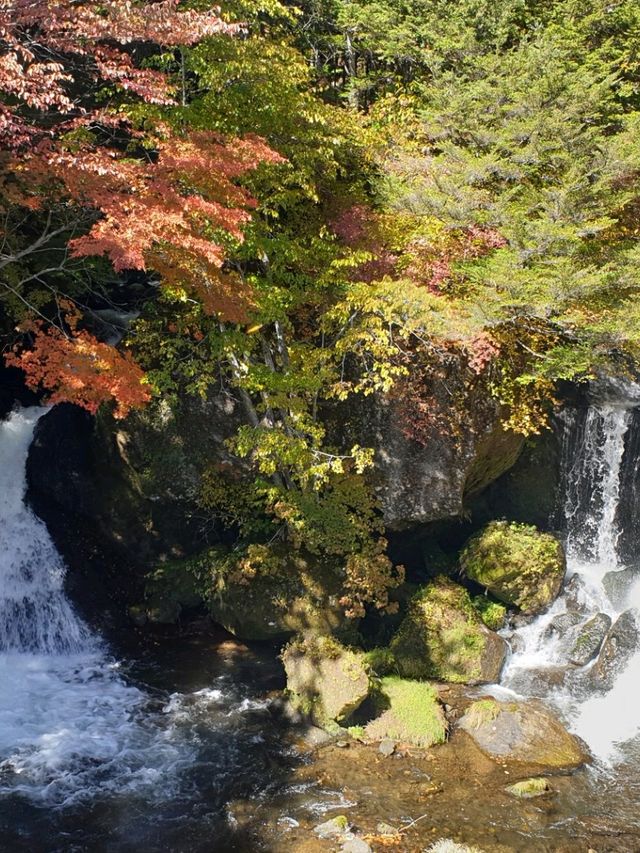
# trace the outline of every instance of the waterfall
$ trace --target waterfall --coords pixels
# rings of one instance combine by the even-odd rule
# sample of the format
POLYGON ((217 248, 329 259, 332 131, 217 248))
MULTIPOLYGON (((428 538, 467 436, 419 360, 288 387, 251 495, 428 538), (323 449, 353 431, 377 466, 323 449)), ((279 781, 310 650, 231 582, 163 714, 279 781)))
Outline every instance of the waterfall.
MULTIPOLYGON (((36 422, 47 410, 34 407, 14 412, 7 421, 0 423, 0 706, 0 795, 18 792, 51 805, 67 805, 104 789, 134 790, 154 782, 162 771, 169 773, 190 756, 169 742, 158 729, 144 723, 142 713, 149 701, 143 692, 122 680, 117 663, 110 658, 100 639, 93 634, 74 610, 63 589, 65 568, 43 522, 23 503, 26 486, 26 459, 36 422)), ((166 788, 172 788, 170 774, 166 788)))
POLYGON ((639 402, 637 387, 618 384, 593 400, 589 409, 568 409, 563 415, 561 495, 567 557, 567 581, 573 589, 562 594, 547 612, 515 633, 513 638, 515 650, 506 668, 502 684, 517 693, 544 697, 556 705, 572 730, 587 742, 596 756, 608 762, 621 758, 621 746, 635 738, 640 728, 640 720, 636 712, 636 691, 640 676, 640 649, 630 653, 619 670, 613 673, 613 683, 605 686, 591 679, 597 661, 593 660, 582 666, 570 665, 568 648, 580 631, 597 613, 614 622, 624 612, 640 606, 640 576, 634 567, 625 566, 619 556, 619 542, 622 534, 621 507, 634 498, 637 461, 629 453, 634 422, 633 414, 639 402), (616 582, 616 596, 611 592, 612 580, 616 582), (562 631, 557 627, 566 619, 562 631))
POLYGON ((24 652, 50 654, 79 652, 91 646, 91 637, 86 627, 74 612, 63 591, 64 567, 45 526, 23 502, 26 485, 25 461, 35 424, 47 409, 33 408, 15 413, 11 419, 0 424, 0 470, 2 474, 2 487, 0 491, 0 652, 24 652))

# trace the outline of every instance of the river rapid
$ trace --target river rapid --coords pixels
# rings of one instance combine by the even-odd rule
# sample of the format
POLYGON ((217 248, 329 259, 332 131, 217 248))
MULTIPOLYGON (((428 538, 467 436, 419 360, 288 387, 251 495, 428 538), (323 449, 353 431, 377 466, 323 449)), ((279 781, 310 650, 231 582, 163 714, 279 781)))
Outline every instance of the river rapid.
POLYGON ((329 850, 326 844, 313 838, 313 825, 342 812, 373 837, 378 820, 402 826, 424 814, 428 817, 404 836, 404 850, 423 850, 437 836, 448 835, 491 851, 629 851, 640 850, 640 646, 627 656, 606 690, 593 688, 592 662, 580 668, 568 665, 566 644, 553 628, 552 621, 577 605, 580 625, 602 612, 612 621, 640 606, 640 551, 635 564, 640 429, 638 388, 618 383, 605 389, 586 409, 568 409, 563 416, 562 486, 558 522, 566 534, 569 588, 541 618, 506 632, 513 649, 500 684, 489 688, 496 696, 541 697, 592 750, 594 765, 554 782, 555 795, 540 802, 516 804, 504 793, 504 771, 470 750, 455 733, 450 742, 434 751, 411 751, 383 763, 374 746, 334 744, 314 753, 301 751, 292 727, 282 716, 276 693, 284 685, 274 649, 251 650, 222 636, 195 636, 174 644, 157 641, 120 659, 79 616, 63 591, 65 568, 45 526, 24 503, 26 458, 35 425, 46 410, 34 407, 15 411, 0 427, 0 850, 51 853, 86 851, 153 853, 165 851, 329 850))

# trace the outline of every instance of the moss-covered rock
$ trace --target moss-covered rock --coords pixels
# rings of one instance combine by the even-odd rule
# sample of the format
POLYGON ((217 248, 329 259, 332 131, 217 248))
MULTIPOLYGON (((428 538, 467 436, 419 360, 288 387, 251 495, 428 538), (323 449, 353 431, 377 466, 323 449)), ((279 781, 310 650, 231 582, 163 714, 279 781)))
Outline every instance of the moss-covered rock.
MULTIPOLYGON (((347 626, 353 627, 353 620, 347 620, 339 602, 341 586, 335 566, 312 556, 286 549, 271 548, 266 558, 250 563, 248 572, 233 562, 233 556, 221 549, 215 549, 199 559, 198 567, 211 617, 228 631, 243 640, 260 640, 289 637, 294 634, 309 635, 329 635, 347 626)), ((255 551, 266 546, 254 546, 255 551)))
POLYGON ((287 638, 297 633, 327 635, 346 627, 354 628, 354 620, 347 619, 340 604, 340 580, 335 565, 281 546, 252 545, 240 553, 220 546, 208 549, 193 557, 160 562, 147 577, 145 607, 150 621, 172 622, 176 620, 184 608, 193 607, 199 603, 207 607, 212 619, 238 638, 251 641, 287 638))
POLYGON ((483 586, 499 599, 509 605, 514 605, 526 614, 536 614, 545 610, 557 596, 561 588, 566 566, 564 551, 559 541, 551 534, 540 532, 534 526, 504 521, 492 521, 480 532, 471 538, 461 553, 461 564, 468 578, 483 586))
POLYGON ((310 637, 293 641, 283 650, 282 657, 287 679, 287 690, 294 706, 307 715, 318 725, 324 727, 332 724, 344 722, 362 703, 368 696, 372 688, 369 670, 362 653, 347 648, 330 637, 310 637))
POLYGON ((575 768, 589 761, 589 755, 582 742, 568 732, 554 716, 539 702, 499 702, 492 698, 485 698, 472 704, 459 722, 459 727, 470 735, 482 751, 491 758, 502 763, 555 770, 565 770, 575 768))
POLYGON ((492 631, 497 631, 505 626, 507 610, 506 606, 495 601, 485 595, 478 595, 471 600, 485 625, 492 631))
POLYGON ((493 682, 499 678, 507 648, 504 640, 485 626, 465 589, 445 577, 440 577, 416 593, 411 602, 406 616, 390 646, 398 673, 406 678, 439 680, 472 684, 493 682))
POLYGON ((365 730, 368 738, 378 741, 386 738, 422 747, 426 747, 445 742, 447 730, 447 724, 436 690, 429 683, 406 680, 393 675, 382 679, 377 700, 382 712, 377 718, 368 723, 365 730))
POLYGON ((523 780, 508 786, 505 789, 508 793, 515 797, 522 799, 526 799, 533 798, 545 795, 551 792, 551 788, 547 779, 540 777, 536 777, 523 780))

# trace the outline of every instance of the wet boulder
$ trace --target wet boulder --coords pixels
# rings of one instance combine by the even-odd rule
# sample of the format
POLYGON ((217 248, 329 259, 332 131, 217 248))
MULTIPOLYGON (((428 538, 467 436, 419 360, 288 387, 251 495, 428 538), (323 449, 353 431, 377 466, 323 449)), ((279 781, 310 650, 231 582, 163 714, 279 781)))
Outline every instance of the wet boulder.
POLYGON ((382 679, 376 700, 376 704, 381 712, 379 716, 367 724, 365 731, 368 738, 375 741, 383 741, 387 739, 426 748, 445 741, 447 730, 447 724, 442 706, 435 689, 429 683, 406 680, 392 675, 382 679))
POLYGON ((523 695, 541 698, 548 696, 566 685, 572 672, 576 671, 568 665, 556 665, 536 668, 524 668, 513 673, 509 680, 509 688, 523 695))
POLYGON ((503 764, 543 768, 547 770, 569 770, 575 768, 589 761, 589 755, 583 743, 568 732, 556 718, 538 701, 516 702, 499 702, 491 697, 475 701, 468 709, 457 725, 468 734, 488 757, 503 764))
POLYGON ((503 638, 488 629, 483 623, 466 590, 449 579, 442 576, 418 591, 411 601, 408 612, 390 646, 399 675, 414 679, 432 679, 470 684, 489 683, 499 679, 508 647, 503 638))
POLYGON ((596 688, 606 690, 611 688, 616 677, 624 668, 637 648, 640 637, 637 621, 633 611, 629 610, 622 613, 610 628, 603 643, 598 657, 591 671, 591 681, 596 688))
POLYGON ((630 566, 620 570, 611 571, 605 574, 603 578, 603 586, 612 605, 618 609, 622 609, 626 602, 631 588, 635 582, 640 581, 640 574, 639 567, 635 566, 630 566))
POLYGON ((586 611, 587 603, 587 598, 586 585, 584 580, 579 574, 574 573, 565 585, 564 590, 564 594, 566 606, 568 612, 581 614, 586 611))
POLYGON ((579 666, 584 666, 596 657, 611 625, 611 618, 603 613, 599 613, 572 632, 572 641, 568 656, 570 663, 579 666))
POLYGON ((548 638, 555 636, 564 637, 571 629, 579 624, 583 621, 583 615, 574 611, 567 611, 552 618, 545 630, 545 636, 548 638))
POLYGON ((294 706, 321 727, 343 722, 356 710, 369 695, 372 685, 368 666, 362 653, 347 648, 330 637, 311 637, 304 639, 295 639, 283 650, 282 657, 287 680, 287 691, 294 706))
POLYGON ((489 590, 498 599, 517 608, 527 615, 535 615, 547 609, 560 592, 566 568, 565 555, 561 544, 552 534, 540 532, 534 526, 503 521, 493 521, 471 538, 461 553, 460 563, 467 577, 489 590))

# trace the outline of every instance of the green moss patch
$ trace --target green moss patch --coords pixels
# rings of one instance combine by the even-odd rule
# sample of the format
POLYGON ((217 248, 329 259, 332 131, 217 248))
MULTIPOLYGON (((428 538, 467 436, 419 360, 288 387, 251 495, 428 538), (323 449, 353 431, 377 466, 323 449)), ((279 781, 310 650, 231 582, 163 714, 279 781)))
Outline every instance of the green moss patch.
POLYGON ((547 779, 540 777, 535 777, 521 781, 506 787, 506 791, 512 795, 519 798, 531 798, 541 796, 551 792, 551 788, 547 779))
POLYGON ((366 735, 374 740, 390 739, 413 744, 417 746, 426 747, 445 742, 447 731, 447 723, 435 689, 429 683, 412 681, 395 676, 389 676, 382 679, 379 694, 379 703, 384 709, 379 717, 369 723, 366 727, 366 735))
POLYGON ((507 608, 503 605, 483 595, 473 597, 472 601, 473 605, 477 611, 484 624, 492 631, 497 631, 504 627, 506 619, 507 608))

